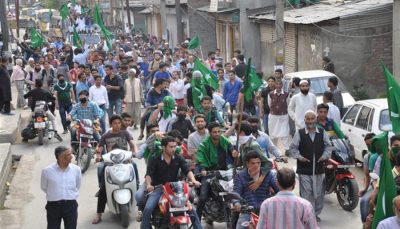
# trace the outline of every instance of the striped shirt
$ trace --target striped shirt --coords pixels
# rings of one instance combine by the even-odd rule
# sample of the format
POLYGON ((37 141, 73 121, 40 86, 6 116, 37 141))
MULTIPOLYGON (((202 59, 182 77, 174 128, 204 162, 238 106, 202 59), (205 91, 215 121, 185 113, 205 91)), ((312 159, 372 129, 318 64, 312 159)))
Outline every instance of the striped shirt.
POLYGON ((80 120, 87 119, 94 120, 98 118, 102 118, 104 114, 104 113, 99 107, 97 104, 91 101, 89 101, 87 107, 84 107, 79 103, 73 106, 73 107, 70 113, 68 113, 72 116, 73 120, 79 119, 80 120))
POLYGON ((265 200, 262 204, 261 207, 257 229, 315 229, 319 228, 316 221, 312 205, 306 200, 300 197, 297 197, 293 192, 287 191, 280 191, 276 196, 265 200))

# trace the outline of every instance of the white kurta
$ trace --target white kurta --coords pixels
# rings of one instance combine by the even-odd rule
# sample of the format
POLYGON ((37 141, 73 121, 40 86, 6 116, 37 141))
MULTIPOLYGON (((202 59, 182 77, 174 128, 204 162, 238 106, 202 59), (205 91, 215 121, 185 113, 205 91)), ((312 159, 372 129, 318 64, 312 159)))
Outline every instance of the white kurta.
POLYGON ((288 137, 290 132, 289 123, 289 117, 286 113, 286 115, 273 115, 269 114, 268 119, 268 132, 271 139, 279 138, 284 137, 288 137))
POLYGON ((304 123, 305 114, 308 110, 312 110, 312 111, 316 112, 317 105, 316 96, 312 93, 309 92, 306 96, 305 94, 299 93, 293 96, 290 101, 288 108, 288 113, 291 118, 295 121, 296 129, 297 130, 298 130, 305 127, 305 121, 304 123))

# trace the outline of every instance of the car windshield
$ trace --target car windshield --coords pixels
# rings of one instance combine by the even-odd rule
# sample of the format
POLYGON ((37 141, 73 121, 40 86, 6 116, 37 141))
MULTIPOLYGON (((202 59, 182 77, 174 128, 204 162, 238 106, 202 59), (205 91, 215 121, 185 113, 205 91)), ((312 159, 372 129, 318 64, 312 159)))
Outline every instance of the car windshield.
POLYGON ((389 110, 387 109, 383 110, 381 112, 379 123, 379 129, 383 131, 391 131, 392 129, 392 124, 390 120, 389 114, 389 110))
MULTIPOLYGON (((321 77, 317 78, 310 78, 311 84, 311 93, 312 91, 315 95, 319 95, 324 93, 325 91, 329 91, 329 89, 327 85, 327 83, 330 77, 321 77)), ((339 78, 338 87, 338 89, 342 92, 346 92, 347 90, 339 78)))

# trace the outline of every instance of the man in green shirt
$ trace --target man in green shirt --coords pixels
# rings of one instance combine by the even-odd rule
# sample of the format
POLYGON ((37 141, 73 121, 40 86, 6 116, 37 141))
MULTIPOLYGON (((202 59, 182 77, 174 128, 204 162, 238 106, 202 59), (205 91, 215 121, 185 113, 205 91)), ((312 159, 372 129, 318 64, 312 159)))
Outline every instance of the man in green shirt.
POLYGON ((335 137, 335 136, 340 139, 344 139, 345 137, 344 133, 341 130, 338 124, 334 120, 327 117, 329 108, 330 107, 326 104, 322 103, 317 106, 317 111, 318 115, 317 120, 317 126, 323 128, 327 133, 329 137, 335 137))
POLYGON ((58 74, 57 77, 58 81, 54 86, 54 92, 57 99, 56 100, 56 108, 59 109, 59 112, 63 127, 64 131, 63 134, 69 133, 68 132, 68 128, 70 124, 70 122, 66 120, 66 116, 72 109, 72 104, 75 103, 75 97, 71 83, 65 81, 65 78, 63 74, 58 74))

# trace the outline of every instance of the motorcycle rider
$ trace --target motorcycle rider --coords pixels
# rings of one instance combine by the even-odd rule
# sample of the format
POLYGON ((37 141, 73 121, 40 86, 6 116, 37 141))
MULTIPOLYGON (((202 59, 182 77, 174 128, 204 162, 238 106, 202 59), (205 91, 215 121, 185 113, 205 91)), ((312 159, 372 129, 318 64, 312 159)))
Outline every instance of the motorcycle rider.
POLYGON ((31 98, 31 104, 30 104, 32 112, 34 112, 36 101, 45 101, 46 103, 45 109, 46 113, 46 115, 48 118, 52 123, 53 128, 54 132, 54 137, 61 142, 63 140, 59 134, 57 132, 57 126, 54 115, 48 110, 47 103, 51 102, 55 103, 55 98, 49 91, 42 88, 43 85, 42 80, 36 78, 35 83, 35 88, 29 91, 24 95, 24 99, 31 98))
MULTIPOLYGON (((105 186, 104 176, 105 166, 103 162, 100 162, 102 160, 101 155, 103 151, 103 147, 106 147, 107 153, 114 149, 119 149, 128 150, 128 144, 133 155, 135 155, 137 150, 132 137, 128 131, 121 128, 121 126, 123 121, 120 115, 113 115, 110 119, 110 123, 111 129, 102 135, 101 139, 96 149, 96 162, 99 162, 98 169, 98 178, 100 189, 98 193, 97 210, 97 214, 91 223, 96 224, 101 222, 102 213, 104 212, 107 201, 105 186)), ((139 183, 138 169, 136 165, 132 160, 132 164, 135 171, 136 181, 137 187, 139 183)))
MULTIPOLYGON (((163 192, 162 190, 154 190, 155 186, 164 184, 167 182, 175 182, 179 180, 179 171, 182 171, 195 186, 198 187, 202 184, 196 180, 193 174, 190 170, 185 160, 182 156, 175 154, 177 145, 173 137, 167 136, 161 140, 161 145, 163 150, 162 155, 152 159, 149 161, 145 178, 145 185, 141 186, 136 195, 137 202, 143 201, 145 189, 149 194, 143 211, 141 229, 151 229, 151 215, 158 205, 159 200, 163 192)), ((198 229, 202 228, 200 221, 194 208, 189 212, 194 229, 198 229)))
MULTIPOLYGON (((254 207, 254 211, 258 214, 262 203, 267 198, 271 197, 270 189, 272 188, 276 194, 279 191, 274 174, 270 172, 266 177, 258 188, 254 191, 250 190, 248 185, 255 181, 256 181, 261 174, 261 162, 262 158, 256 151, 252 150, 247 153, 246 160, 246 165, 248 169, 243 170, 238 173, 234 182, 234 191, 242 197, 246 202, 250 206, 254 207)), ((250 220, 250 213, 241 213, 237 222, 236 229, 248 228, 242 226, 242 223, 250 220)), ((236 212, 240 212, 242 207, 239 201, 233 201, 233 205, 236 212)))
MULTIPOLYGON (((210 135, 205 139, 202 142, 199 146, 197 152, 197 161, 201 171, 202 178, 199 199, 197 207, 197 213, 200 220, 201 220, 203 210, 205 206, 206 201, 210 196, 209 194, 211 189, 210 185, 207 181, 207 171, 224 170, 228 170, 228 163, 231 164, 233 163, 233 158, 238 157, 239 153, 234 148, 227 138, 221 134, 220 126, 218 122, 213 122, 209 124, 208 128, 210 135)), ((210 222, 207 223, 211 224, 210 222)))
POLYGON ((317 115, 318 113, 317 121, 317 126, 322 128, 325 130, 329 137, 337 137, 340 139, 345 139, 345 135, 344 134, 341 130, 338 124, 334 120, 327 117, 328 116, 329 106, 326 104, 322 103, 317 106, 317 115))
MULTIPOLYGON (((94 120, 94 123, 99 123, 100 118, 105 114, 97 104, 93 102, 88 100, 88 98, 89 94, 87 90, 84 90, 79 92, 79 100, 80 102, 74 105, 71 111, 67 116, 67 120, 70 121, 77 120, 81 120, 85 119, 94 120)), ((76 136, 76 129, 74 126, 70 127, 71 137, 71 142, 73 141, 77 141, 76 136)), ((100 136, 95 127, 94 130, 93 136, 96 141, 100 141, 100 136)))

